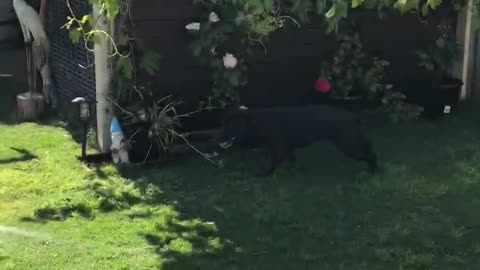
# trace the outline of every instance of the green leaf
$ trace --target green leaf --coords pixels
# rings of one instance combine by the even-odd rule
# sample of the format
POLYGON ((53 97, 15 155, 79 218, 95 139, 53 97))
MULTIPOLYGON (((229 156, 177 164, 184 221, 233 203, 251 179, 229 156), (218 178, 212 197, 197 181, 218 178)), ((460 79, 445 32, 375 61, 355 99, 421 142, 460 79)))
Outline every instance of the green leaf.
POLYGON ((157 52, 151 51, 146 51, 142 57, 141 59, 140 66, 146 73, 150 75, 154 75, 158 70, 159 68, 160 56, 157 52))
POLYGON ((325 15, 325 17, 329 19, 334 17, 336 12, 336 4, 335 2, 325 15))
POLYGON ((74 30, 70 31, 69 32, 69 37, 73 44, 78 44, 80 43, 81 35, 82 35, 80 31, 74 30))
POLYGON ((423 16, 426 16, 428 13, 428 5, 426 4, 424 5, 423 6, 421 10, 423 16))
POLYGON ((414 9, 418 9, 419 4, 419 0, 399 0, 394 4, 394 8, 398 9, 402 14, 403 14, 410 10, 414 9))
POLYGON ((120 1, 116 0, 101 0, 101 2, 104 2, 105 6, 106 14, 108 19, 112 20, 116 18, 116 17, 120 11, 120 1))
POLYGON ((126 57, 119 57, 119 58, 117 62, 117 67, 120 72, 122 72, 125 77, 126 78, 130 80, 133 76, 133 66, 130 58, 126 57))
POLYGON ((363 1, 365 0, 352 0, 352 8, 356 8, 363 4, 363 1))
POLYGON ((80 21, 81 24, 84 24, 88 22, 91 18, 91 16, 89 15, 84 15, 80 21))
POLYGON ((261 0, 251 0, 247 2, 251 3, 250 4, 254 6, 254 9, 260 9, 260 10, 264 8, 265 6, 263 1, 261 0))
POLYGON ((251 29, 252 33, 254 33, 260 36, 266 36, 277 29, 277 25, 273 24, 271 20, 267 18, 266 19, 258 22, 254 25, 253 25, 251 29))
POLYGON ((234 87, 238 87, 240 84, 239 75, 238 73, 234 73, 229 76, 228 77, 229 83, 234 87))
POLYGON ((428 6, 432 9, 434 9, 441 5, 442 0, 427 0, 426 6, 428 6))
POLYGON ((343 18, 346 18, 348 14, 348 6, 346 2, 342 0, 337 0, 336 9, 336 17, 338 17, 338 21, 339 20, 343 18))
POLYGON ((324 13, 325 7, 325 1, 323 0, 317 0, 316 5, 316 11, 318 15, 319 13, 319 15, 324 13))
POLYGON ((406 5, 407 1, 408 0, 398 0, 396 3, 395 1, 394 8, 401 10, 402 10, 402 8, 406 5))
POLYGON ((274 0, 264 0, 264 5, 266 10, 272 10, 274 7, 274 0))

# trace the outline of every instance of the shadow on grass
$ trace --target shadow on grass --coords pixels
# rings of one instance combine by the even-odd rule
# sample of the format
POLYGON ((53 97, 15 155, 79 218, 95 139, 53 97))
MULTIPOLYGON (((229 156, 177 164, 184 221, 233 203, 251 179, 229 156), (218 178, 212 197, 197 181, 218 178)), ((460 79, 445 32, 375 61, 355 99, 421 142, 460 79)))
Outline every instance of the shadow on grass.
POLYGON ((157 225, 155 232, 141 235, 154 249, 157 254, 162 258, 161 270, 174 270, 229 269, 236 268, 242 256, 241 250, 240 252, 233 242, 226 240, 220 238, 213 223, 198 223, 190 221, 181 221, 177 223, 173 223, 157 225))
POLYGON ((0 165, 5 164, 20 162, 24 162, 29 161, 35 159, 37 159, 37 156, 34 155, 27 150, 25 149, 20 149, 12 147, 10 148, 21 155, 20 157, 4 159, 0 159, 0 165))
POLYGON ((89 200, 77 202, 70 199, 63 199, 48 206, 35 209, 33 217, 25 217, 20 220, 23 221, 36 222, 51 221, 63 221, 73 216, 77 216, 89 219, 93 218, 96 211, 105 212, 109 212, 131 208, 133 206, 142 202, 142 197, 132 184, 129 185, 121 180, 104 179, 106 180, 98 180, 94 181, 90 184, 90 188, 96 200, 88 201, 89 200))
POLYGON ((87 219, 93 218, 93 212, 92 208, 86 205, 81 203, 76 203, 78 204, 73 204, 61 206, 57 208, 53 207, 49 207, 39 208, 34 211, 34 217, 24 217, 19 220, 25 222, 33 222, 44 223, 48 221, 63 221, 75 215, 77 215, 87 219))
POLYGON ((480 190, 480 183, 475 165, 480 156, 476 145, 480 144, 476 134, 480 131, 475 120, 469 116, 433 122, 422 122, 374 131, 376 145, 386 172, 372 177, 357 174, 363 169, 331 148, 315 147, 301 152, 299 161, 308 171, 293 175, 280 172, 272 178, 255 178, 250 176, 263 160, 263 155, 247 151, 231 156, 226 170, 218 170, 198 161, 185 161, 167 168, 151 168, 133 169, 123 172, 124 177, 134 180, 142 194, 152 194, 146 202, 150 204, 165 204, 173 206, 180 214, 183 221, 202 220, 204 226, 211 221, 219 229, 202 233, 202 227, 173 224, 157 226, 156 232, 143 234, 147 242, 154 247, 162 263, 161 269, 390 269, 400 266, 406 269, 427 269, 437 265, 448 270, 477 265, 476 255, 468 251, 478 247, 480 219, 476 218, 477 195, 480 190), (228 243, 208 253, 211 238, 228 243), (465 162, 463 172, 457 166, 465 162), (403 145, 396 145, 401 140, 403 145))

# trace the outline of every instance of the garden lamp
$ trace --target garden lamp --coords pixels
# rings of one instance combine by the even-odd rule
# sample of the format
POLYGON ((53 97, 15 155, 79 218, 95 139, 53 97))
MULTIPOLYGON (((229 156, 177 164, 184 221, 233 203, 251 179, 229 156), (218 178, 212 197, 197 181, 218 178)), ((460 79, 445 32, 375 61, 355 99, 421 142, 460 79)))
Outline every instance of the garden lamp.
POLYGON ((74 104, 78 104, 79 108, 79 117, 83 124, 83 131, 82 142, 81 159, 85 161, 86 155, 87 133, 89 118, 90 120, 90 104, 85 98, 81 97, 78 97, 72 100, 73 105, 74 104))

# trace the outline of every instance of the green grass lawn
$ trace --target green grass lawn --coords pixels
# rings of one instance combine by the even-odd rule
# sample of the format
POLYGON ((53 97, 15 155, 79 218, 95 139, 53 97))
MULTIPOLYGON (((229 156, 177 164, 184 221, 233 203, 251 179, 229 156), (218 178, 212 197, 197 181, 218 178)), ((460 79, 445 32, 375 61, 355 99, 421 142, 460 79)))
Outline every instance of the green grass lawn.
POLYGON ((0 259, 0 269, 160 269, 164 270, 291 269, 383 269, 480 269, 480 126, 474 112, 465 112, 460 116, 435 123, 419 122, 371 129, 384 171, 373 177, 362 173, 364 166, 344 157, 329 144, 320 144, 299 152, 299 162, 305 169, 297 172, 283 169, 270 178, 251 178, 264 159, 256 152, 234 152, 226 158, 226 169, 218 170, 196 156, 165 167, 133 168, 120 173, 113 165, 91 170, 75 160, 80 148, 62 126, 30 124, 12 125, 0 124, 0 259))

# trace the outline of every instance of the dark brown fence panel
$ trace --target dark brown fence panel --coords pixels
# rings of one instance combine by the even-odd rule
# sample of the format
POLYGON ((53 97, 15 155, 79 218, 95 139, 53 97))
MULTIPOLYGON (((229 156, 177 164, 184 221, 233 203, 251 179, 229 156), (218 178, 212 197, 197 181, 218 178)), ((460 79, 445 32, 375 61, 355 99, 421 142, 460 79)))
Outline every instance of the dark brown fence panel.
MULTIPOLYGON (((266 56, 260 46, 256 56, 249 60, 249 85, 242 90, 242 101, 247 104, 277 104, 300 103, 307 99, 319 71, 320 61, 330 59, 335 47, 334 35, 326 35, 322 24, 317 20, 313 20, 300 29, 290 26, 275 34, 268 43, 266 56)), ((174 91, 182 95, 193 96, 208 93, 210 86, 210 74, 192 57, 188 46, 191 38, 185 30, 185 25, 195 20, 197 15, 190 0, 158 0, 154 1, 137 0, 132 3, 133 32, 137 38, 146 41, 150 48, 154 48, 162 55, 161 68, 154 80, 155 91, 162 93, 174 91)), ((417 62, 413 54, 414 49, 433 43, 437 31, 436 26, 443 15, 451 16, 449 7, 432 13, 426 21, 413 14, 402 16, 396 13, 388 15, 387 19, 379 20, 375 12, 357 12, 351 16, 356 18, 356 27, 367 50, 391 62, 391 67, 388 77, 395 81, 418 72, 417 62)))

